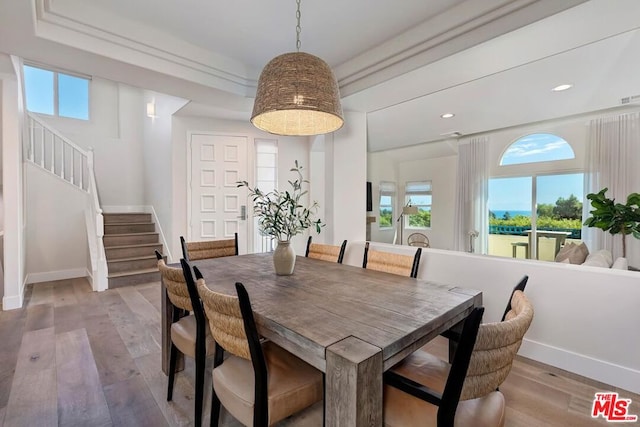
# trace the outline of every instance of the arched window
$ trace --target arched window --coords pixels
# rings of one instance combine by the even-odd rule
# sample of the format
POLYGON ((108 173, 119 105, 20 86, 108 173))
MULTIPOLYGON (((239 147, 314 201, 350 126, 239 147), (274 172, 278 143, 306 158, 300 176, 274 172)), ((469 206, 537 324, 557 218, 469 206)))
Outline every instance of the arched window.
POLYGON ((510 165, 571 159, 575 158, 575 154, 569 143, 557 135, 545 133, 537 133, 521 137, 509 146, 501 158, 500 165, 510 165))

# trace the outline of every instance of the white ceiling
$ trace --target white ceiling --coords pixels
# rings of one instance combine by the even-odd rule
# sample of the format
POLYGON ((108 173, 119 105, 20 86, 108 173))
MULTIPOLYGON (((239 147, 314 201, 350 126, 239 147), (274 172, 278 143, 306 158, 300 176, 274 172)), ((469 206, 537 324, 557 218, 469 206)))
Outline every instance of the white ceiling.
MULTIPOLYGON (((302 0, 302 50, 321 56, 333 67, 340 84, 344 110, 367 112, 369 151, 377 151, 445 139, 448 132, 457 131, 465 135, 616 107, 623 96, 640 94, 640 29, 640 0, 404 0, 398 3, 385 0, 302 0), (562 82, 575 84, 568 92, 554 93, 549 90, 562 82), (457 115, 445 121, 438 116, 450 111, 457 115)), ((20 0, 0 0, 0 51, 39 62, 110 79, 192 100, 179 114, 248 120, 259 70, 272 56, 295 49, 295 0, 272 0, 223 2, 219 0, 20 0)))

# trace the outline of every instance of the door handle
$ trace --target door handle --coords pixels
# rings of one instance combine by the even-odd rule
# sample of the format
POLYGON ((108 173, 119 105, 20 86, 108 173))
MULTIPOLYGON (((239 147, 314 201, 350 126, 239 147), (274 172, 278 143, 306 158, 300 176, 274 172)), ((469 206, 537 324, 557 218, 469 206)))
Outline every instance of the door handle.
POLYGON ((240 216, 236 217, 242 220, 246 220, 247 219, 246 214, 246 205, 242 205, 240 208, 240 216))

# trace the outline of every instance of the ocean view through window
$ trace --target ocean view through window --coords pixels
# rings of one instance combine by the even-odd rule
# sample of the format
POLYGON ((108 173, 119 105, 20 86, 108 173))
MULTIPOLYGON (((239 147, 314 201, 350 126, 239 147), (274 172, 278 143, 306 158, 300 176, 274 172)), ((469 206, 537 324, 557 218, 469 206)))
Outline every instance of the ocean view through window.
MULTIPOLYGON (((488 204, 489 226, 488 255, 523 258, 527 257, 553 261, 560 244, 570 242, 580 242, 582 229, 583 173, 564 173, 560 170, 556 173, 545 171, 554 169, 546 166, 537 173, 537 169, 529 167, 529 173, 524 176, 496 177, 489 179, 488 188, 489 193, 488 204)), ((563 139, 553 134, 531 134, 518 139, 505 150, 500 161, 500 166, 543 162, 550 163, 575 157, 572 147, 563 139)))

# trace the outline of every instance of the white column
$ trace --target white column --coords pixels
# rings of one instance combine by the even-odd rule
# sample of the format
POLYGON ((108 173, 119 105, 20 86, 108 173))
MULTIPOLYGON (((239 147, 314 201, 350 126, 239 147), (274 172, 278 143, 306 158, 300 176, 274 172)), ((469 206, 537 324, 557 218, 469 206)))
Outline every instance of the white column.
POLYGON ((25 262, 25 247, 23 227, 23 171, 20 116, 18 99, 19 93, 17 80, 12 76, 0 75, 0 87, 2 107, 1 124, 2 158, 3 166, 2 170, 4 205, 4 296, 2 301, 4 310, 19 308, 23 305, 24 268, 25 262))
POLYGON ((345 112, 345 124, 342 129, 326 137, 326 200, 330 202, 326 207, 328 235, 336 243, 346 239, 350 242, 364 241, 366 237, 366 212, 367 122, 365 113, 345 112))

